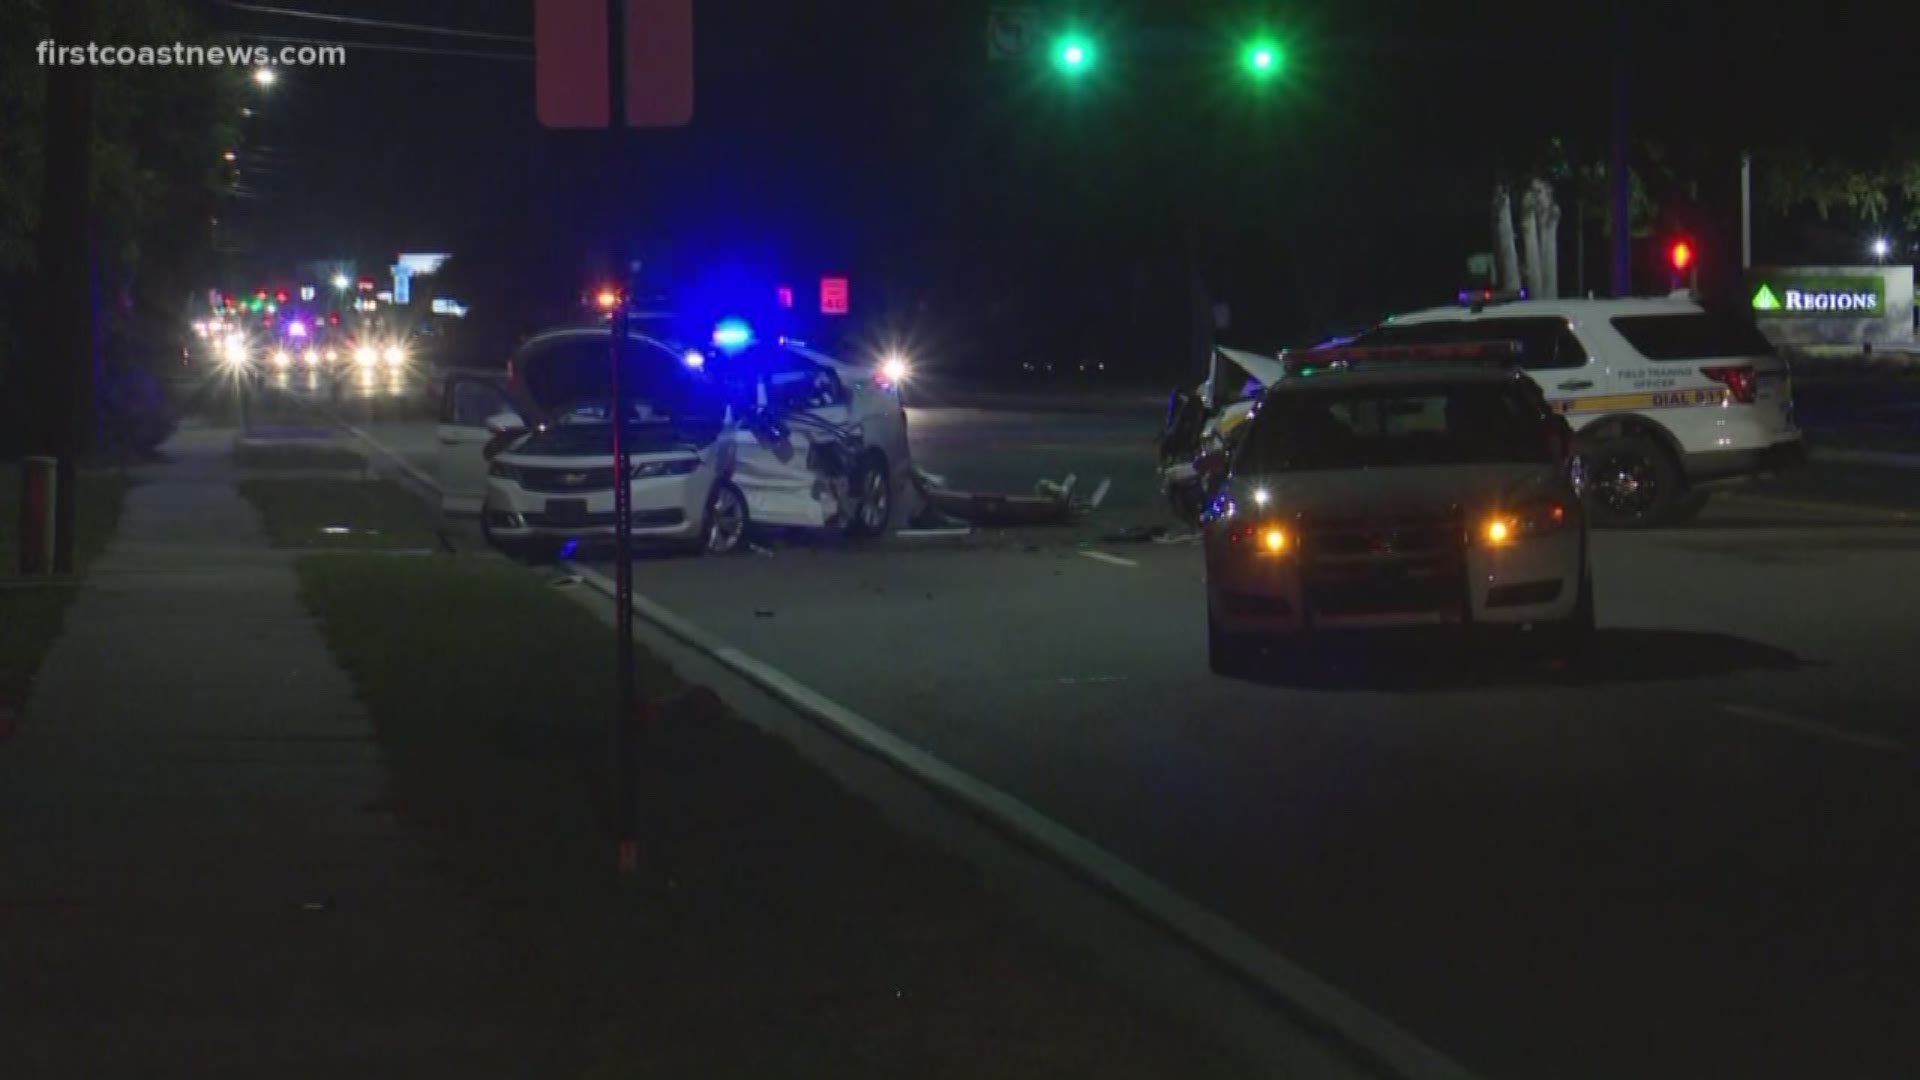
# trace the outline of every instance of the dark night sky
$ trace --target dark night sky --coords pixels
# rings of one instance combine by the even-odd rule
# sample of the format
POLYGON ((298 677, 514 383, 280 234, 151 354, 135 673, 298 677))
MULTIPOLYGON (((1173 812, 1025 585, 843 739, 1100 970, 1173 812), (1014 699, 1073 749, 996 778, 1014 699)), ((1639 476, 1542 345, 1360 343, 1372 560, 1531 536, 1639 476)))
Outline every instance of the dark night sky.
MULTIPOLYGON (((1226 41, 1262 9, 1248 2, 1086 5, 1083 24, 1105 33, 1100 78, 1068 93, 1034 67, 985 62, 985 0, 822 0, 804 3, 699 0, 696 121, 688 130, 630 135, 624 182, 604 170, 605 139, 539 130, 533 119, 531 64, 355 51, 345 69, 295 71, 274 93, 252 138, 290 153, 257 222, 261 257, 280 262, 356 250, 455 249, 579 279, 614 236, 632 236, 657 264, 683 270, 720 252, 802 273, 831 265, 853 271, 863 299, 885 289, 933 290, 967 318, 990 299, 1010 298, 1075 348, 1077 327, 1125 319, 1157 343, 1184 318, 1187 234, 1215 292, 1235 304, 1235 338, 1266 347, 1451 294, 1468 252, 1488 248, 1485 196, 1494 168, 1553 134, 1598 151, 1607 131, 1606 3, 1303 2, 1269 10, 1293 44, 1287 84, 1250 96, 1225 67, 1162 46, 1171 32, 1226 41)), ((1633 2, 1634 114, 1640 131, 1705 178, 1700 232, 1715 238, 1734 198, 1737 146, 1790 131, 1817 140, 1872 141, 1900 114, 1899 7, 1889 4, 1795 5, 1771 21, 1753 6, 1633 2)), ((275 0, 275 6, 530 35, 531 3, 518 0, 275 0)), ((525 46, 410 36, 209 8, 217 28, 503 51, 525 46)), ((1597 231, 1588 238, 1594 271, 1602 267, 1597 231)))

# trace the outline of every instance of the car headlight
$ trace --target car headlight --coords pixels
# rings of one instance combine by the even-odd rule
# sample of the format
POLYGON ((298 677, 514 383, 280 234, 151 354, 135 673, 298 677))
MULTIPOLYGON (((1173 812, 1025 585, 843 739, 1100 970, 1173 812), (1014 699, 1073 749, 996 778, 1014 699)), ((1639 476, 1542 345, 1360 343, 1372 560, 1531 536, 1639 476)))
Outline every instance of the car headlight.
POLYGON ((353 357, 356 363, 363 367, 370 367, 377 364, 379 358, 378 353, 371 345, 361 345, 354 350, 353 357))
POLYGON ((883 382, 889 385, 896 386, 906 381, 911 376, 911 365, 904 355, 896 353, 885 356, 880 366, 879 373, 883 382))
POLYGON ((386 346, 383 352, 383 357, 386 363, 391 366, 399 366, 405 363, 407 358, 407 352, 403 346, 397 343, 386 346))
POLYGON ((696 471, 700 465, 699 459, 695 458, 661 461, 651 461, 638 464, 633 468, 632 478, 640 479, 687 475, 696 471))
POLYGON ((278 368, 285 368, 291 365, 291 356, 285 349, 276 349, 273 353, 271 358, 274 366, 278 368))
POLYGON ((489 464, 489 476, 518 482, 520 478, 517 468, 511 464, 495 460, 489 464))

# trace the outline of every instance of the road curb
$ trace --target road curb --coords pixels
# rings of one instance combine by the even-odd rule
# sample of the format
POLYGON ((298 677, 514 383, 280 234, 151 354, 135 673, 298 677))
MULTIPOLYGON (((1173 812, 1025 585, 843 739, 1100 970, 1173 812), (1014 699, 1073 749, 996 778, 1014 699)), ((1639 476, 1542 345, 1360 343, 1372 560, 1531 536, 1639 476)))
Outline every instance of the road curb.
MULTIPOLYGON (((728 644, 656 602, 637 595, 632 600, 635 615, 744 678, 824 728, 1007 831, 1078 876, 1103 889, 1235 975, 1291 1007, 1300 1016, 1400 1077, 1469 1080, 1475 1074, 1310 972, 1279 955, 1225 919, 1004 792, 960 770, 760 660, 728 644)), ((599 572, 576 564, 571 569, 592 589, 613 601, 616 583, 599 572)))

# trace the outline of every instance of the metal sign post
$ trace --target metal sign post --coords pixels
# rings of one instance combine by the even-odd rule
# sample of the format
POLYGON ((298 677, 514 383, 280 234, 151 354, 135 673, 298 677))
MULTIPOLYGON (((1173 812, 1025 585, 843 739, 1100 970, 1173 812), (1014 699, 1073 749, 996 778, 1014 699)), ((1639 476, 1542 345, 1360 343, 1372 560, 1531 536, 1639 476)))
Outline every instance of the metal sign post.
MULTIPOLYGON (((567 129, 604 128, 607 171, 615 186, 615 207, 622 206, 624 127, 674 127, 690 123, 693 106, 693 21, 691 0, 535 0, 535 111, 543 127, 567 129)), ((617 711, 615 718, 617 867, 623 876, 637 872, 637 762, 639 730, 647 703, 638 682, 634 651, 631 540, 631 478, 625 384, 633 297, 638 294, 639 263, 624 249, 618 255, 627 265, 625 288, 611 315, 608 356, 614 492, 617 711)))

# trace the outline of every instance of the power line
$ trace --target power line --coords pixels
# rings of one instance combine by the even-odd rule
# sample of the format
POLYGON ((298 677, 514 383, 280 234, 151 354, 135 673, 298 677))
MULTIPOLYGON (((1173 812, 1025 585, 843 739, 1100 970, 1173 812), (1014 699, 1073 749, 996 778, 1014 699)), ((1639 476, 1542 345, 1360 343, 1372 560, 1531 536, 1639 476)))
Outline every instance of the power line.
POLYGON ((529 63, 535 59, 531 53, 509 53, 451 49, 423 46, 409 46, 319 39, 293 36, 251 33, 242 31, 236 35, 255 40, 281 43, 339 47, 349 51, 362 50, 455 57, 462 58, 529 63))
POLYGON ((511 35, 491 32, 398 22, 266 6, 222 0, 224 6, 237 10, 260 14, 313 20, 415 33, 440 35, 526 44, 531 44, 533 40, 530 36, 511 35))

